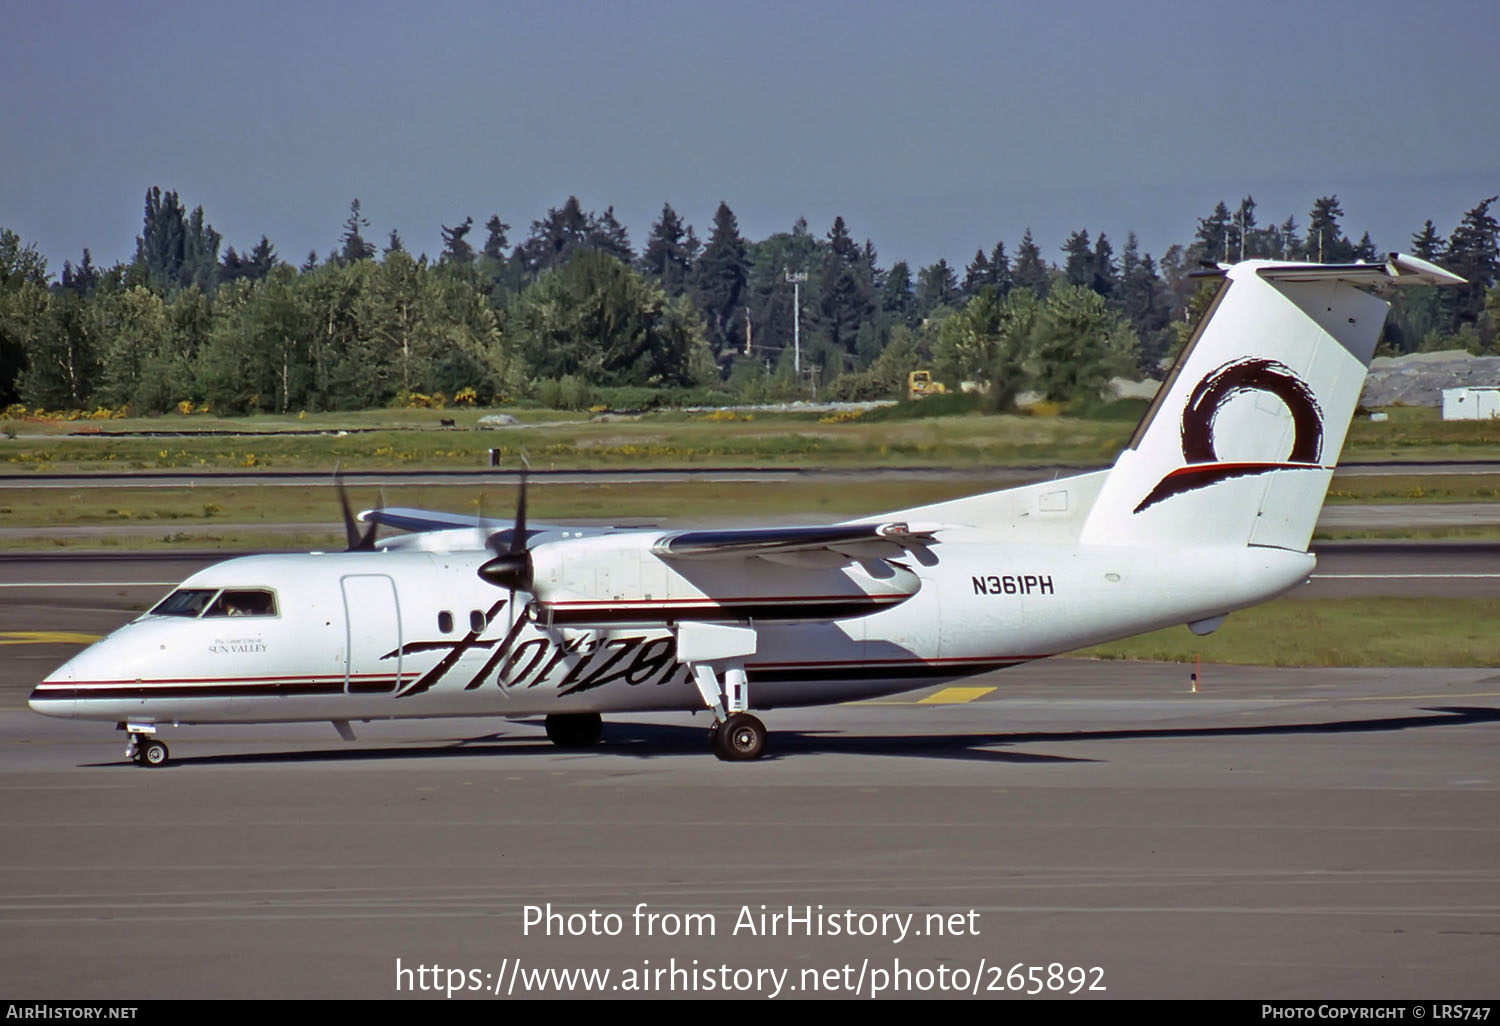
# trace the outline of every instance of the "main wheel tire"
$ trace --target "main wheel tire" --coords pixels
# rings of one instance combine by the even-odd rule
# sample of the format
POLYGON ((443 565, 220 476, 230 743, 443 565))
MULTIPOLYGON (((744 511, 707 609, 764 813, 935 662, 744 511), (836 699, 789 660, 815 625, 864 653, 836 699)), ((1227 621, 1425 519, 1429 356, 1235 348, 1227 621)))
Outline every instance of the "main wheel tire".
POLYGON ((597 713, 576 713, 574 714, 550 714, 545 719, 547 737, 557 746, 563 748, 584 748, 596 745, 602 740, 602 717, 597 713))
POLYGON ((152 739, 141 744, 139 751, 139 761, 141 765, 148 767, 159 767, 167 763, 170 757, 169 750, 165 743, 158 740, 152 739))
POLYGON ((767 738, 767 731, 763 723, 756 717, 747 713, 736 713, 730 715, 711 737, 715 754, 723 761, 742 761, 758 759, 764 754, 767 738))

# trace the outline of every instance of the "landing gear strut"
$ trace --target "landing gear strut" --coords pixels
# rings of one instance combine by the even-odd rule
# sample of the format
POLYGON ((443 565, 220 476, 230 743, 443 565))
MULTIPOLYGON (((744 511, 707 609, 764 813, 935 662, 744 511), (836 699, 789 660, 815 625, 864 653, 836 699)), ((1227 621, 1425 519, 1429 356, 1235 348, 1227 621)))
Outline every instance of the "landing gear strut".
POLYGON ((716 756, 724 761, 742 761, 758 759, 764 754, 768 731, 758 718, 748 713, 748 685, 743 667, 733 665, 727 669, 722 684, 714 668, 703 663, 692 667, 693 676, 704 702, 714 717, 714 722, 710 729, 710 744, 716 756))
POLYGON ((548 714, 545 721, 547 737, 557 746, 563 748, 584 748, 593 746, 599 743, 602 737, 602 719, 598 713, 575 713, 571 714, 548 714))
POLYGON ((154 737, 154 727, 131 724, 127 727, 129 742, 126 753, 127 758, 138 765, 155 768, 164 765, 169 761, 170 753, 166 744, 154 737))
POLYGON ((754 625, 740 626, 689 622, 679 625, 677 635, 677 660, 685 665, 704 705, 711 713, 714 721, 710 731, 710 744, 716 756, 725 761, 757 760, 764 754, 768 734, 763 723, 748 712, 750 706, 749 683, 745 660, 757 653, 758 637, 754 625))

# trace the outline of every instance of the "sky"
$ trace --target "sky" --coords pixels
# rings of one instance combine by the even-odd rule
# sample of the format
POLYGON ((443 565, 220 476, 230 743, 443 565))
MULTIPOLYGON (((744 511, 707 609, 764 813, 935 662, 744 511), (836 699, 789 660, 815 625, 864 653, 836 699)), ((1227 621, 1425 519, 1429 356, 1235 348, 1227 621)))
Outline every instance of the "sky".
POLYGON ((1500 124, 1494 78, 1500 7, 1491 0, 1258 0, 1254 3, 889 0, 723 3, 704 0, 341 2, 0 2, 0 223, 40 249, 54 274, 89 246, 96 265, 131 259, 149 186, 176 191, 241 252, 266 235, 290 263, 335 249, 355 196, 381 245, 395 227, 412 253, 441 251, 440 227, 474 217, 476 246, 492 213, 510 224, 513 245, 534 221, 575 194, 587 211, 612 207, 638 250, 667 202, 706 239, 719 201, 728 202, 745 237, 759 240, 804 218, 820 236, 842 215, 854 237, 874 241, 882 264, 964 263, 1002 239, 1012 254, 1027 227, 1053 262, 1071 231, 1106 232, 1118 253, 1132 229, 1147 253, 1188 241, 1215 204, 1253 195, 1261 224, 1306 218, 1317 196, 1338 194, 1351 238, 1367 231, 1381 250, 1404 249, 1427 218, 1446 236, 1470 207, 1500 191, 1500 124))

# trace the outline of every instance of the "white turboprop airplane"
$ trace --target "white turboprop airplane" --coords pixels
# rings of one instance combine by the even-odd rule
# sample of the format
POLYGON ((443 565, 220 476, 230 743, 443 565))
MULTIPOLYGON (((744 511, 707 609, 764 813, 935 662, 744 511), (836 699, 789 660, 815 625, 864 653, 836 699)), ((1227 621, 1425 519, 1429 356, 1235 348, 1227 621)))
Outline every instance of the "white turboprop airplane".
POLYGON ((46 715, 113 721, 130 733, 129 758, 150 767, 170 757, 155 732, 163 725, 327 720, 352 740, 350 722, 409 717, 545 715, 548 736, 561 747, 587 746, 601 739, 601 713, 710 709, 712 748, 721 759, 757 759, 766 747, 766 727, 747 709, 822 704, 880 696, 985 672, 1178 623, 1205 634, 1235 611, 1303 584, 1316 562, 1307 550, 1395 286, 1463 283, 1431 263, 1394 253, 1384 264, 1324 265, 1248 261, 1220 269, 1223 286, 1113 468, 832 525, 705 530, 527 527, 524 477, 514 524, 406 508, 365 511, 363 537, 344 503, 350 551, 234 558, 196 573, 148 612, 77 655, 35 687, 28 704, 46 715), (412 532, 375 543, 373 532, 382 524, 412 532))

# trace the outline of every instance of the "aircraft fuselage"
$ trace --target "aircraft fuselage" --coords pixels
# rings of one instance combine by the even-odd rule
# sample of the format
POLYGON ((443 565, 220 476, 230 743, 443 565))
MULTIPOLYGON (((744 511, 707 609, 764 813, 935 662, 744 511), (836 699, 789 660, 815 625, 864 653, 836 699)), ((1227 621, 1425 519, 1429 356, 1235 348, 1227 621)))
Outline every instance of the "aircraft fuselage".
MULTIPOLYGON (((184 582, 179 592, 272 593, 274 611, 231 615, 144 615, 84 651, 47 678, 31 695, 31 708, 50 715, 139 723, 216 723, 703 709, 703 702, 677 652, 676 625, 665 612, 656 622, 564 623, 525 593, 511 593, 480 580, 474 569, 485 554, 400 551, 244 557, 212 566, 184 582)), ((1304 581, 1314 562, 1310 555, 1272 548, 1152 548, 967 542, 956 537, 930 549, 930 565, 903 565, 920 583, 900 604, 839 620, 797 619, 798 593, 777 596, 776 620, 755 622, 758 650, 744 661, 752 708, 774 708, 873 697, 960 678, 1141 631, 1208 618, 1274 596, 1304 581)), ((644 596, 622 603, 636 622, 644 596)))

